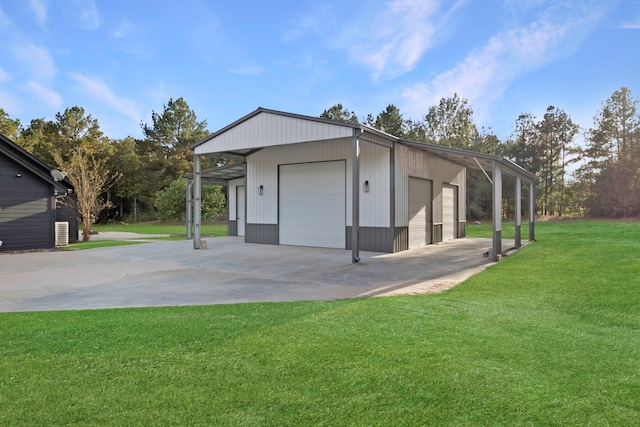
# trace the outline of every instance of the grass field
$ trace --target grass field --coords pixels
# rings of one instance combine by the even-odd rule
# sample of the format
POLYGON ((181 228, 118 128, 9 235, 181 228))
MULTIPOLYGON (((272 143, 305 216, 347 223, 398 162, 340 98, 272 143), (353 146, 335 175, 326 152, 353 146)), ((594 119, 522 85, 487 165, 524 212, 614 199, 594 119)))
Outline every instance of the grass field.
MULTIPOLYGON (((147 223, 135 223, 127 224, 123 223, 104 225, 95 225, 94 228, 98 233, 112 231, 125 232, 129 232, 141 234, 167 234, 172 237, 153 238, 161 240, 177 240, 186 238, 185 224, 165 224, 158 222, 149 222, 147 223)), ((104 247, 138 244, 143 242, 116 240, 91 240, 88 242, 75 242, 64 248, 66 250, 83 250, 104 247)), ((222 224, 203 224, 201 228, 202 237, 218 237, 227 235, 227 223, 222 224)))
MULTIPOLYGON (((117 231, 122 231, 143 234, 169 234, 178 237, 186 237, 186 227, 184 223, 174 224, 166 224, 158 222, 147 222, 145 223, 119 223, 103 225, 97 225, 93 228, 98 232, 117 231)), ((206 237, 211 236, 227 236, 227 223, 220 224, 201 224, 201 234, 206 237)))
POLYGON ((194 307, 0 314, 0 425, 223 425, 288 426, 517 425, 640 426, 640 224, 619 222, 566 222, 537 224, 538 241, 443 294, 335 301, 229 305, 194 307))

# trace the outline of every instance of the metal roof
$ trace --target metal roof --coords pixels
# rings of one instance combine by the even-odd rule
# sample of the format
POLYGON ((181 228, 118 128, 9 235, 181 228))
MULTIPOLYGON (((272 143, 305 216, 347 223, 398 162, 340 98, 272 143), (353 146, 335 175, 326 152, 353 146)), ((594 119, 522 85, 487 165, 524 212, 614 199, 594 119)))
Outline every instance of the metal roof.
MULTIPOLYGON (((206 169, 201 172, 201 181, 206 184, 227 186, 228 181, 239 178, 243 178, 245 175, 245 162, 236 162, 238 163, 233 163, 222 166, 206 169)), ((182 177, 189 179, 193 179, 193 174, 187 174, 182 177)))
POLYGON ((537 181, 537 177, 512 161, 500 156, 446 147, 406 140, 399 140, 398 143, 424 151, 436 157, 473 169, 484 169, 486 173, 491 173, 493 169, 493 163, 496 162, 501 165, 504 172, 513 176, 519 177, 526 182, 533 182, 537 181))
MULTIPOLYGON (((384 145, 391 148, 394 143, 400 144, 424 151, 435 157, 473 169, 483 169, 487 173, 492 173, 494 163, 498 163, 503 171, 508 174, 520 178, 526 182, 535 182, 537 177, 513 162, 503 157, 499 156, 458 149, 401 139, 363 124, 343 122, 267 109, 260 107, 254 111, 208 136, 190 147, 193 149, 221 135, 260 114, 265 113, 307 121, 328 124, 335 126, 353 129, 360 132, 360 139, 374 143, 384 145)), ((202 179, 212 183, 225 184, 228 180, 244 177, 246 157, 262 148, 244 149, 229 150, 205 154, 209 157, 237 161, 233 164, 202 171, 202 179)), ((191 178, 192 174, 185 176, 191 178)), ((321 138, 315 142, 321 142, 321 138)))

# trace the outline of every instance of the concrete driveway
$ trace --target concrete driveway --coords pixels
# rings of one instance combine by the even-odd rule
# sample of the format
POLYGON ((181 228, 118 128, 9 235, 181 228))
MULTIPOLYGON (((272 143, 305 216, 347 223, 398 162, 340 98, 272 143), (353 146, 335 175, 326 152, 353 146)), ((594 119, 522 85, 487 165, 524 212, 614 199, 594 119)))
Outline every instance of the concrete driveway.
POLYGON ((193 251, 191 241, 155 241, 151 243, 78 251, 60 251, 11 254, 0 254, 0 311, 27 311, 194 305, 253 302, 309 300, 328 300, 428 290, 446 283, 456 283, 486 267, 490 262, 483 254, 491 245, 491 240, 465 238, 395 254, 361 252, 361 263, 351 264, 351 251, 331 249, 246 244, 238 237, 207 238, 207 250, 193 251))

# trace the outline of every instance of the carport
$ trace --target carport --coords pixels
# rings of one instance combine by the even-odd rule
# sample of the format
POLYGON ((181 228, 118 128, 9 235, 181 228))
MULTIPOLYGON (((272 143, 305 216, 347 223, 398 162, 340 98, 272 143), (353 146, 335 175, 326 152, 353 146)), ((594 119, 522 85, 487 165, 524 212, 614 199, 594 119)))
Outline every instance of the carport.
POLYGON ((528 241, 535 241, 535 184, 537 177, 508 159, 498 156, 415 142, 403 140, 399 143, 409 145, 420 150, 428 152, 434 156, 462 165, 468 168, 481 170, 492 185, 492 219, 493 243, 490 258, 494 261, 498 261, 503 251, 502 238, 503 184, 503 173, 515 178, 514 194, 515 198, 515 237, 514 248, 519 249, 522 245, 522 189, 524 185, 528 190, 528 218, 529 226, 528 241))

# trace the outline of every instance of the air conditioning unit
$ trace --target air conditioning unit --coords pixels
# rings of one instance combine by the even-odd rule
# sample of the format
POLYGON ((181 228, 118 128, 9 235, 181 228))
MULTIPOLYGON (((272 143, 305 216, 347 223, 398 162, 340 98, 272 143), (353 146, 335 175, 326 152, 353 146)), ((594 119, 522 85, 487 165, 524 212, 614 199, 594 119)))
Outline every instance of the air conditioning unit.
POLYGON ((69 222, 55 222, 55 246, 68 246, 69 242, 69 222))

